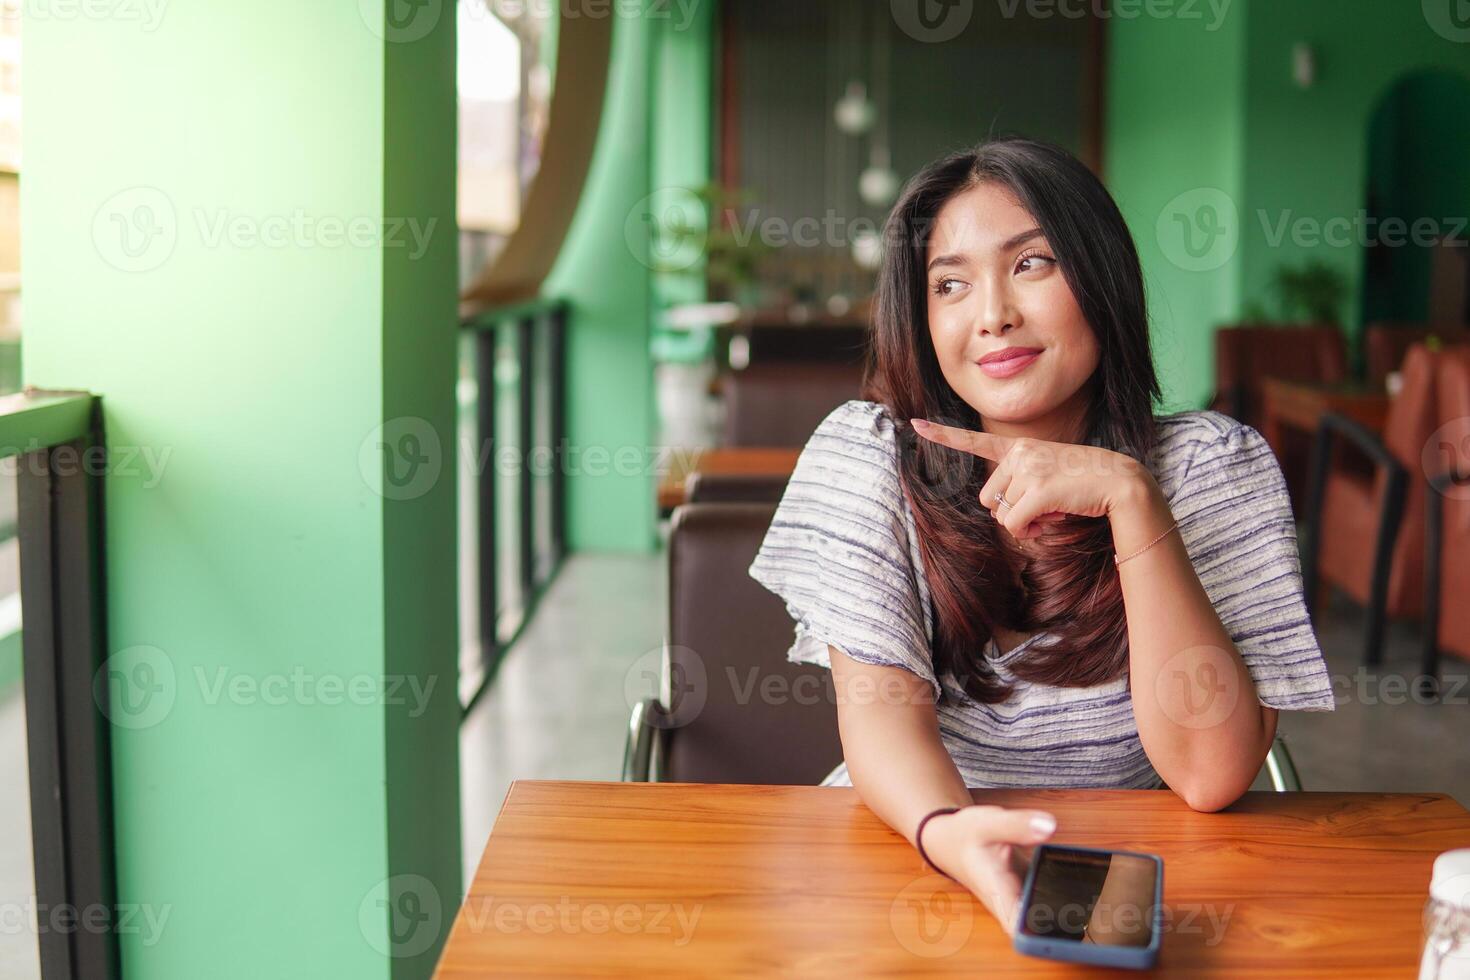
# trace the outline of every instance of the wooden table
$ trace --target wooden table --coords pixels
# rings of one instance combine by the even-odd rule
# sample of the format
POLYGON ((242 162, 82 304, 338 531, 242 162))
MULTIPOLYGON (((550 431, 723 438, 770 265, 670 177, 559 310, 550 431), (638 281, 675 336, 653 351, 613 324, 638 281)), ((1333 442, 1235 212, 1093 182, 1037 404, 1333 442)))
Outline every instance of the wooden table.
POLYGON ((791 475, 801 451, 801 447, 718 447, 691 451, 686 454, 672 453, 669 460, 670 468, 660 481, 658 488, 658 505, 661 511, 667 511, 685 502, 684 478, 694 472, 725 474, 787 476, 791 475))
MULTIPOLYGON (((1074 967, 1019 955, 986 909, 957 884, 927 871, 909 844, 875 817, 849 788, 519 781, 513 783, 435 973, 442 980, 485 976, 686 975, 945 975, 985 977, 1139 975, 1074 967)), ((1192 812, 1168 791, 975 791, 977 802, 1044 807, 1058 816, 1057 842, 1155 852, 1165 859, 1166 928, 1158 976, 1314 978, 1414 976, 1420 953, 1420 919, 1435 854, 1470 844, 1470 812, 1439 794, 1251 793, 1223 813, 1192 812)))
POLYGON ((1280 460, 1283 456, 1284 428, 1290 428, 1314 434, 1323 415, 1329 412, 1345 415, 1375 432, 1382 432, 1392 399, 1380 388, 1356 384, 1319 384, 1268 378, 1262 380, 1262 435, 1280 460))

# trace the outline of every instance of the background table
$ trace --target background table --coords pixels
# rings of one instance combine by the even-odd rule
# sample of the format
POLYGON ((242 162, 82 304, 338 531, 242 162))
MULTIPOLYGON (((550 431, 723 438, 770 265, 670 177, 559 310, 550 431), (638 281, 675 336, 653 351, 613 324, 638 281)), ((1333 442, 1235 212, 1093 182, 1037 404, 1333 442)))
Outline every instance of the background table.
POLYGON ((685 502, 685 478, 693 472, 724 474, 790 476, 801 453, 801 447, 717 447, 700 450, 695 458, 690 460, 679 454, 672 454, 670 461, 670 470, 660 481, 658 487, 658 505, 661 511, 669 511, 685 502))
MULTIPOLYGON (((927 871, 911 847, 844 788, 516 781, 508 795, 437 969, 440 980, 497 975, 831 975, 1078 976, 1079 967, 1021 956, 987 910, 958 885, 927 871)), ((1470 813, 1448 797, 1434 794, 1250 793, 1224 813, 1193 813, 1168 791, 975 791, 977 802, 1049 808, 1058 818, 1057 842, 1154 852, 1164 857, 1168 921, 1157 975, 1200 977, 1413 977, 1420 953, 1420 919, 1435 854, 1470 844, 1470 813)))

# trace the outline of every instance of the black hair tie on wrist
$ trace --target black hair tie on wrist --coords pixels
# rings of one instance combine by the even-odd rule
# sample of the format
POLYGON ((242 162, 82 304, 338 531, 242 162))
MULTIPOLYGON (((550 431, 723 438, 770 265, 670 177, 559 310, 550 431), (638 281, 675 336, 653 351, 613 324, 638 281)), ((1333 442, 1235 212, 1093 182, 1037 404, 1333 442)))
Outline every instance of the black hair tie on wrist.
POLYGON ((942 875, 956 881, 952 875, 940 868, 929 858, 922 844, 922 832, 927 822, 934 817, 958 812, 962 807, 945 807, 931 811, 920 820, 915 831, 915 845, 919 854, 926 864, 942 875))

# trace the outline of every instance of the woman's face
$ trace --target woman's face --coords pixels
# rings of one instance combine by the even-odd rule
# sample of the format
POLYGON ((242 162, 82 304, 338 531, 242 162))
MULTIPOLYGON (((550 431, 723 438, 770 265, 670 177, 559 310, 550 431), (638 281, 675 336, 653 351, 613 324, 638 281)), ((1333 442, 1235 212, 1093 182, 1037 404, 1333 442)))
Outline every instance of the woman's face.
POLYGON ((1089 395, 1084 386, 1099 363, 1099 345, 1037 223, 1004 185, 988 181, 955 195, 940 209, 926 254, 928 327, 941 371, 953 390, 982 417, 986 431, 1065 441, 1078 441, 1089 395))

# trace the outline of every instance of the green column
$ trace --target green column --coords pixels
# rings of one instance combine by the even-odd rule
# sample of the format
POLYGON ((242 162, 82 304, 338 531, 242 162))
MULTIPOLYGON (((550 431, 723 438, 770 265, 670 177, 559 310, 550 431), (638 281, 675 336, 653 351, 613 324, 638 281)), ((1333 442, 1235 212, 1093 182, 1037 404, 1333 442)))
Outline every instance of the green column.
POLYGON ((261 0, 245 4, 97 5, 71 18, 26 11, 25 178, 23 182, 24 374, 29 384, 88 388, 104 396, 112 467, 106 479, 109 662, 102 689, 112 726, 119 901, 135 908, 137 931, 122 936, 124 974, 155 979, 427 977, 459 897, 452 448, 456 303, 454 6, 437 2, 389 11, 382 0, 313 3, 261 0))
POLYGON ((571 324, 567 344, 567 535, 573 550, 648 551, 655 547, 655 406, 649 345, 652 313, 652 289, 647 226, 642 217, 648 206, 652 169, 649 135, 652 117, 651 59, 657 22, 652 16, 618 14, 614 17, 611 59, 597 144, 578 208, 562 251, 542 291, 570 300, 571 324))

